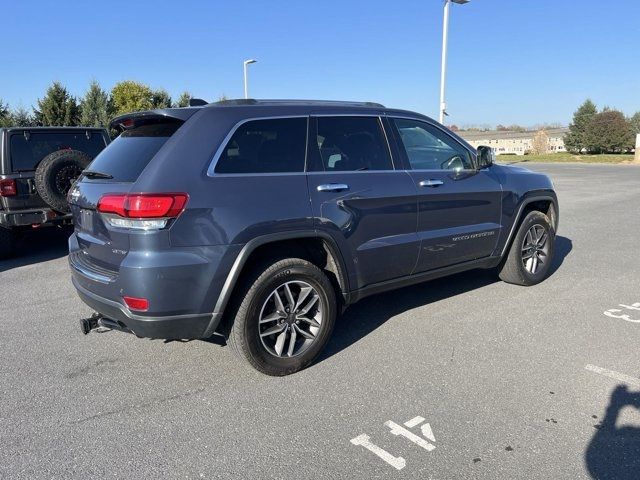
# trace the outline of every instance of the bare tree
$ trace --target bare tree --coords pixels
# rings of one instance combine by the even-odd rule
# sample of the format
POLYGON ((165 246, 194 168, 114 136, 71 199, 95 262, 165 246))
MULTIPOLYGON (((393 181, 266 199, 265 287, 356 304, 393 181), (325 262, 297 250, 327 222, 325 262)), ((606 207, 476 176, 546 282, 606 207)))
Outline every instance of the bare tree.
POLYGON ((532 141, 532 152, 535 154, 542 154, 546 153, 549 149, 549 138, 545 130, 538 130, 535 134, 532 141))

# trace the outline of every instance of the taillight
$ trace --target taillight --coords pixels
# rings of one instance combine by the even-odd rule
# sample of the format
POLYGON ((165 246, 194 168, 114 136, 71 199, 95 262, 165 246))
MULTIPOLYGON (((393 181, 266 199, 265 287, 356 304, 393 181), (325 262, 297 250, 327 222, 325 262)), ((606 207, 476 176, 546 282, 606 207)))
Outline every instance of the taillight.
POLYGON ((130 310, 141 311, 147 311, 149 307, 149 302, 147 299, 127 296, 124 296, 123 299, 125 303, 130 310))
POLYGON ((113 226, 124 228, 151 229, 164 228, 169 219, 177 217, 184 209, 189 198, 186 193, 140 193, 136 194, 107 194, 100 198, 97 207, 97 211, 107 215, 108 222, 113 226))
POLYGON ((17 187, 15 179, 0 179, 0 196, 4 197, 15 196, 17 195, 17 187))

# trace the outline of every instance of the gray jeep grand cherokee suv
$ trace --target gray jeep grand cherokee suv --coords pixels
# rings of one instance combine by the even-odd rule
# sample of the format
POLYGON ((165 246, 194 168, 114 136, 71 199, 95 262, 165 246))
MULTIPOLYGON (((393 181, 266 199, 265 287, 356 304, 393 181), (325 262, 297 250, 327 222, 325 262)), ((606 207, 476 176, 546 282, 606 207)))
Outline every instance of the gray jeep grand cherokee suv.
POLYGON ((68 196, 76 226, 69 242, 73 282, 82 300, 97 312, 82 323, 85 332, 101 326, 153 338, 178 339, 207 338, 215 332, 225 334, 233 348, 255 368, 270 375, 287 375, 309 365, 327 343, 339 311, 368 295, 475 268, 496 268, 502 280, 522 285, 535 285, 548 275, 553 255, 559 208, 551 181, 546 176, 516 167, 493 164, 490 148, 475 148, 428 117, 371 103, 305 101, 235 100, 198 107, 149 111, 122 116, 113 121, 123 132, 88 167, 68 196))

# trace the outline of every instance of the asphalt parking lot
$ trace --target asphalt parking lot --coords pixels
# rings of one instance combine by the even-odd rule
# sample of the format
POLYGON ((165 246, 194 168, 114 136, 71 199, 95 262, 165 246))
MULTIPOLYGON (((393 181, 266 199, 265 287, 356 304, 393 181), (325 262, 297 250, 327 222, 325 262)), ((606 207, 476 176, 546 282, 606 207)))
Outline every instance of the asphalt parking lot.
POLYGON ((632 166, 531 164, 527 167, 549 173, 556 184, 561 208, 554 272, 543 284, 528 288, 504 284, 487 271, 470 272, 365 299, 345 312, 324 355, 311 368, 286 378, 268 378, 244 366, 220 340, 164 343, 113 332, 81 336, 77 320, 92 313, 76 296, 69 280, 64 232, 38 232, 20 257, 0 263, 2 306, 0 314, 0 478, 414 478, 431 479, 488 478, 640 478, 640 168, 632 166))

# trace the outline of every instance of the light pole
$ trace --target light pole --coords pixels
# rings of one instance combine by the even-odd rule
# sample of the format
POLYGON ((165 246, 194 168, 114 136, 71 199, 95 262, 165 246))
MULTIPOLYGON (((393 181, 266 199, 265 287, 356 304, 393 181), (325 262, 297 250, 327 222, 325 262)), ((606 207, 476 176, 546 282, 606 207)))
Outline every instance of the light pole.
POLYGON ((258 61, 255 59, 248 59, 243 62, 244 84, 244 98, 248 100, 248 83, 247 68, 249 64, 255 63, 258 61))
POLYGON ((465 4, 471 0, 444 0, 443 32, 442 51, 441 68, 440 102, 439 113, 439 122, 444 125, 444 117, 446 114, 445 89, 446 72, 447 52, 448 34, 449 12, 450 3, 465 4))

